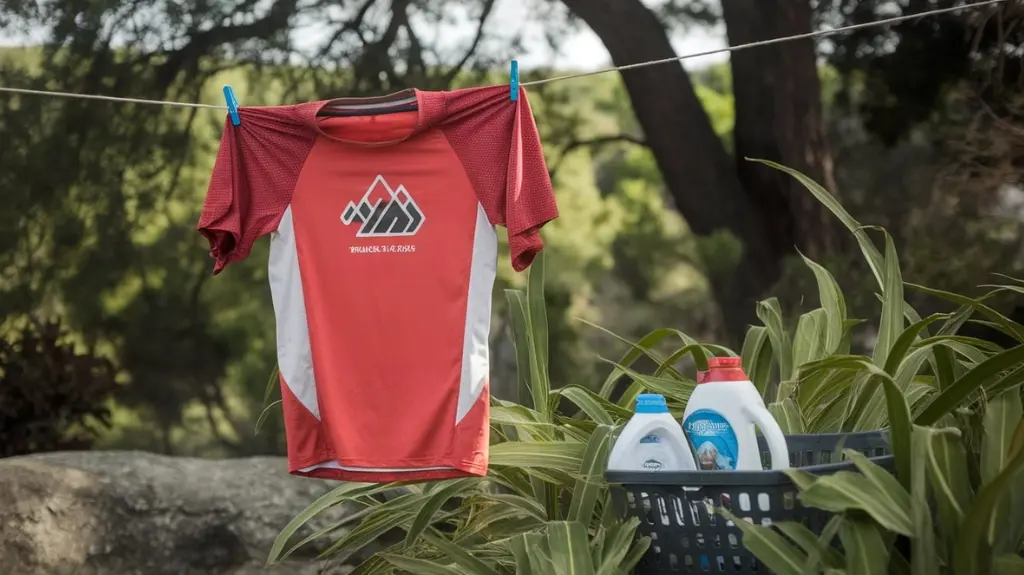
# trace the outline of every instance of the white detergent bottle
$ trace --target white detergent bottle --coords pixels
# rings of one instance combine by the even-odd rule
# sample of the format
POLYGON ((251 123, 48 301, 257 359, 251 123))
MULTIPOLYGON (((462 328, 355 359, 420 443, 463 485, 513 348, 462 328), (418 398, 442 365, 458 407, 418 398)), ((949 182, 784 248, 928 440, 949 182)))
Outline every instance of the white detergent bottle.
POLYGON ((765 438, 770 452, 772 470, 789 468, 789 455, 785 437, 777 422, 766 408, 756 388, 746 375, 742 367, 740 358, 724 357, 708 359, 708 370, 698 374, 698 383, 687 404, 682 423, 695 451, 697 465, 700 470, 763 470, 755 429, 755 425, 765 438))
POLYGON ((696 470, 696 466, 684 433, 676 420, 670 415, 664 396, 657 394, 641 394, 637 396, 634 414, 619 434, 609 456, 608 469, 615 471, 677 471, 696 470))

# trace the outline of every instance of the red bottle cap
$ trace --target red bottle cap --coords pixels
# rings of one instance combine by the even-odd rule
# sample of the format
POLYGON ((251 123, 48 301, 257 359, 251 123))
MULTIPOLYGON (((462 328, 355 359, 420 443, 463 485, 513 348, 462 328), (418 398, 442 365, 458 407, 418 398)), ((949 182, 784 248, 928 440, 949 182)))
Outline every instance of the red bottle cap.
POLYGON ((697 383, 721 382, 732 381, 744 381, 749 379, 742 367, 742 362, 741 358, 735 357, 713 357, 708 359, 708 369, 705 371, 698 371, 697 376, 697 383))

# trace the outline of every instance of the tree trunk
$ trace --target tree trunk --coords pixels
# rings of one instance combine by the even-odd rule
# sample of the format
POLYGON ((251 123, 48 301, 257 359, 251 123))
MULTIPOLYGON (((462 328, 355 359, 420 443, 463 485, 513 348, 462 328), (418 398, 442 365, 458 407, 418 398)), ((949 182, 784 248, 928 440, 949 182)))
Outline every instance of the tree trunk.
MULTIPOLYGON (((801 185, 788 175, 744 158, 769 159, 802 172, 830 191, 835 192, 832 157, 826 140, 815 46, 811 38, 736 51, 731 56, 735 117, 734 140, 739 178, 769 230, 774 253, 791 253, 794 246, 815 260, 838 249, 840 238, 834 217, 801 185)), ((774 38, 811 32, 812 10, 808 0, 722 0, 722 7, 730 44, 734 46, 774 38)))
MULTIPOLYGON (((715 133, 684 68, 678 64, 663 64, 621 72, 639 123, 675 205, 696 235, 704 237, 721 230, 728 230, 743 243, 743 255, 737 269, 709 275, 715 298, 720 306, 727 333, 734 340, 740 338, 748 325, 756 319, 754 302, 779 276, 779 254, 772 253, 768 230, 744 191, 732 159, 715 133)), ((638 0, 563 0, 569 9, 586 23, 601 39, 616 66, 674 57, 674 52, 663 26, 656 16, 638 0)))
MULTIPOLYGON (((684 68, 678 64, 663 64, 621 72, 636 115, 674 203, 695 235, 704 236, 727 229, 744 244, 738 268, 708 275, 730 339, 740 339, 747 326, 755 320, 755 302, 780 278, 782 259, 799 247, 817 255, 831 243, 819 241, 819 234, 829 238, 828 227, 803 199, 814 200, 805 192, 797 196, 795 186, 786 175, 743 160, 744 155, 769 159, 803 170, 831 188, 831 160, 825 146, 820 107, 820 86, 816 73, 814 47, 809 41, 779 49, 756 61, 763 69, 749 70, 759 47, 744 53, 742 71, 733 70, 736 93, 736 136, 740 168, 717 137, 684 68), (768 90, 762 96, 776 112, 766 112, 757 107, 758 90, 768 90), (808 213, 815 213, 814 219, 805 219, 808 213), (798 211, 791 202, 797 198, 798 211)), ((676 57, 663 24, 640 0, 563 0, 564 4, 599 36, 617 66, 676 57)), ((766 37, 774 33, 776 15, 736 16, 738 2, 751 12, 761 4, 782 5, 794 0, 730 1, 730 16, 742 24, 772 26, 772 32, 744 28, 744 38, 754 34, 766 37)), ((785 30, 797 24, 801 13, 808 15, 801 31, 809 31, 809 6, 776 10, 787 13, 785 30)), ((730 41, 741 41, 730 28, 730 41)))

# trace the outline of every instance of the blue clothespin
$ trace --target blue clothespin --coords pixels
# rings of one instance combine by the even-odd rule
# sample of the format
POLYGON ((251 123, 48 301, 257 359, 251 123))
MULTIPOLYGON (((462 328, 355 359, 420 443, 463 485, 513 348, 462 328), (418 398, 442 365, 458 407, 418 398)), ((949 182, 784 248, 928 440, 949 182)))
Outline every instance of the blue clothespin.
POLYGON ((232 125, 236 126, 240 125, 240 118, 238 110, 238 103, 232 88, 230 85, 224 85, 223 92, 231 119, 232 125))
POLYGON ((510 70, 510 96, 512 101, 517 101, 519 90, 519 73, 517 60, 512 60, 510 70))

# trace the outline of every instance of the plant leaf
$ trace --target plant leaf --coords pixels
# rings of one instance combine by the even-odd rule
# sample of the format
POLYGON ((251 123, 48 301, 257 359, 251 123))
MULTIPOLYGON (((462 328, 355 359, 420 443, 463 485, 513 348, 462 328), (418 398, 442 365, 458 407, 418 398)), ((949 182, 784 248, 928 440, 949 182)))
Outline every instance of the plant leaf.
POLYGON ((612 425, 616 424, 617 420, 630 418, 633 414, 631 410, 622 407, 608 401, 591 391, 581 386, 575 385, 570 385, 552 391, 552 394, 558 395, 570 400, 586 414, 590 419, 599 424, 612 425))
MULTIPOLYGON (((617 366, 629 367, 640 358, 646 356, 659 365, 663 365, 664 359, 653 349, 665 339, 674 336, 678 337, 686 346, 697 342, 693 338, 678 330, 667 328, 661 328, 652 331, 636 342, 632 342, 602 327, 578 317, 577 320, 586 325, 611 336, 629 345, 630 349, 626 352, 618 362, 611 362, 617 366)), ((625 373, 616 368, 607 376, 599 392, 600 396, 610 400, 613 391, 618 381, 625 373)), ((672 369, 669 374, 682 378, 682 374, 672 369)), ((707 369, 706 363, 697 363, 697 369, 707 369)))
POLYGON ((460 568, 459 572, 466 575, 501 575, 495 569, 457 544, 434 532, 429 531, 424 534, 424 539, 431 545, 443 553, 445 557, 454 561, 460 568))
POLYGON ((264 407, 259 416, 256 422, 255 427, 254 435, 258 435, 263 424, 270 413, 271 409, 275 406, 283 402, 283 400, 278 399, 264 407))
POLYGON ((887 529, 910 536, 912 528, 909 505, 897 505, 905 499, 905 495, 886 493, 862 475, 849 472, 839 472, 832 475, 820 477, 799 494, 800 500, 807 506, 838 513, 853 510, 862 510, 887 529))
POLYGON ((458 496, 467 490, 480 483, 483 478, 477 477, 454 479, 440 485, 427 497, 419 511, 413 520, 411 526, 406 534, 405 543, 406 548, 412 547, 434 519, 435 514, 453 497, 458 496))
POLYGON ((889 550, 875 524, 865 519, 849 517, 840 525, 839 536, 845 551, 845 571, 850 575, 874 575, 886 573, 889 560, 889 550))
MULTIPOLYGON (((981 460, 981 470, 982 480, 986 483, 994 480, 1012 459, 1011 448, 1016 430, 1023 420, 1024 412, 1021 402, 1021 395, 1016 388, 1001 393, 988 402, 983 420, 985 436, 982 443, 981 460)), ((1000 527, 994 533, 996 540, 992 543, 996 552, 1014 552, 1024 536, 1024 503, 1024 473, 1016 482, 1017 488, 1009 489, 1002 502, 994 508, 992 522, 1000 527)))
MULTIPOLYGON (((387 506, 401 500, 401 497, 381 505, 377 506, 371 514, 366 516, 360 524, 337 540, 320 553, 319 557, 326 557, 341 552, 354 553, 377 540, 384 534, 403 525, 413 517, 413 512, 406 510, 389 510, 387 506)), ((400 503, 408 503, 407 499, 400 503)))
POLYGON ((912 324, 900 333, 888 355, 884 367, 885 371, 894 377, 900 365, 923 330, 929 325, 937 321, 950 317, 948 314, 933 314, 927 318, 912 324))
POLYGON ((598 425, 591 437, 584 452, 580 475, 576 482, 572 494, 572 499, 568 515, 568 519, 579 523, 588 528, 594 517, 595 504, 599 497, 602 489, 606 488, 603 477, 608 458, 610 438, 613 428, 608 425, 598 425))
POLYGON ((617 573, 632 573, 635 567, 644 557, 651 545, 651 539, 648 535, 636 539, 629 551, 620 563, 620 569, 617 573))
POLYGON ((837 515, 831 519, 823 532, 823 536, 831 529, 831 534, 827 540, 821 539, 801 523, 793 521, 783 521, 771 524, 800 547, 809 556, 802 569, 803 575, 819 573, 823 565, 838 567, 842 562, 842 557, 836 549, 832 548, 829 544, 835 535, 843 516, 837 515))
MULTIPOLYGON (((1024 452, 1019 452, 1005 467, 999 475, 982 487, 965 519, 958 538, 954 563, 957 573, 972 575, 987 575, 991 571, 998 531, 1007 527, 996 524, 992 521, 997 517, 994 512, 997 505, 1004 500, 1005 494, 1014 488, 1017 477, 1024 469, 1024 452)), ((1016 513, 1024 513, 1024 509, 1016 509, 1016 513)))
POLYGON ((827 320, 825 324, 825 355, 836 353, 843 338, 844 326, 847 316, 846 303, 842 292, 832 274, 826 269, 801 253, 801 257, 805 263, 814 273, 818 287, 820 304, 824 310, 827 320))
MULTIPOLYGON (((550 397, 548 328, 546 301, 544 295, 545 255, 542 251, 532 262, 527 280, 526 303, 526 312, 529 318, 527 325, 527 344, 529 348, 531 391, 534 408, 541 413, 543 420, 553 422, 557 406, 549 401, 550 397)), ((553 510, 558 508, 557 494, 550 492, 537 479, 531 478, 535 493, 546 499, 553 510)), ((524 367, 517 365, 517 370, 524 367)))
POLYGON ((911 445, 912 451, 910 459, 911 469, 911 514, 914 532, 912 536, 914 543, 911 548, 911 568, 914 575, 934 575, 939 572, 939 566, 932 515, 929 505, 927 466, 927 456, 930 438, 930 429, 917 426, 912 426, 911 445))
POLYGON ((906 286, 923 293, 947 300, 962 306, 968 306, 985 316, 1003 328, 1004 332, 1020 342, 1024 342, 1024 327, 1008 318, 982 302, 1000 291, 994 291, 977 298, 971 298, 966 296, 907 282, 906 286))
POLYGON ((826 346, 826 334, 828 318, 824 309, 817 308, 800 316, 798 321, 793 343, 793 365, 797 368, 806 363, 820 359, 827 355, 826 346))
MULTIPOLYGON (((958 368, 952 350, 943 346, 934 348, 933 359, 929 359, 937 379, 939 389, 945 389, 955 381, 958 376, 958 368)), ((947 320, 939 330, 937 335, 952 335, 958 332, 960 328, 970 317, 975 312, 972 306, 961 305, 951 318, 947 320)))
POLYGON ((561 575, 595 575, 595 570, 589 549, 587 528, 582 523, 571 521, 554 521, 547 524, 547 536, 552 559, 555 569, 552 573, 557 573, 561 575))
POLYGON ((881 254, 868 236, 861 224, 848 213, 835 196, 812 179, 796 170, 771 161, 762 159, 746 158, 751 161, 758 162, 786 173, 794 178, 809 191, 823 205, 837 217, 850 232, 854 234, 864 256, 880 287, 884 288, 883 273, 884 261, 881 254))
MULTIPOLYGON (((909 472, 911 445, 911 429, 910 410, 902 391, 891 377, 881 368, 862 357, 854 356, 833 356, 814 365, 821 366, 829 366, 839 369, 857 368, 868 373, 871 380, 878 380, 882 383, 890 429, 890 437, 898 476, 902 485, 909 486, 909 472)), ((863 395, 875 392, 873 388, 867 387, 856 392, 863 395)))
POLYGON ((602 539, 603 546, 596 562, 597 575, 616 575, 622 572, 630 572, 646 550, 650 540, 644 536, 646 542, 638 540, 634 545, 636 530, 639 525, 639 519, 631 517, 624 522, 619 522, 609 528, 603 528, 598 536, 602 539), (642 548, 640 557, 632 558, 631 548, 642 548))
MULTIPOLYGON (((956 409, 969 396, 976 391, 983 388, 986 383, 1004 370, 1024 363, 1024 344, 992 356, 962 376, 946 389, 942 390, 915 420, 918 425, 929 425, 934 423, 940 418, 956 409)), ((1020 379, 1024 379, 1023 372, 1020 379)))
POLYGON ((904 306, 903 284, 898 257, 892 237, 885 230, 881 230, 885 237, 885 253, 883 273, 883 302, 878 333, 872 356, 874 363, 880 367, 885 366, 888 356, 904 327, 904 306))
POLYGON ((946 537, 955 540, 961 524, 973 498, 973 493, 967 469, 967 454, 961 442, 959 430, 951 429, 917 428, 926 442, 926 448, 922 450, 927 457, 926 464, 927 473, 938 512, 941 529, 946 537))
POLYGON ((789 397, 780 402, 770 403, 767 407, 769 411, 778 423, 783 432, 788 435, 799 434, 805 433, 804 422, 798 405, 789 397))
POLYGON ((280 389, 280 376, 279 365, 275 364, 267 383, 264 394, 263 405, 267 405, 274 391, 280 389))
POLYGON ((766 327, 760 326, 751 326, 748 330, 744 341, 741 353, 743 368, 754 385, 762 396, 767 388, 771 373, 771 368, 774 360, 773 352, 766 327))
POLYGON ((782 311, 776 298, 770 298, 757 303, 757 316, 763 323, 768 332, 772 347, 775 352, 775 359, 779 366, 780 381, 787 381, 792 377, 793 365, 793 359, 792 346, 789 335, 784 328, 782 311))
POLYGON ((531 332, 534 350, 539 370, 546 382, 547 379, 549 361, 548 326, 545 296, 545 265, 546 253, 542 251, 535 256, 529 268, 527 284, 527 298, 531 332))
POLYGON ((267 564, 272 565, 288 557, 296 547, 292 547, 288 552, 284 552, 284 547, 300 529, 314 517, 331 507, 338 505, 359 495, 379 493, 387 489, 394 489, 393 485, 385 486, 357 483, 346 483, 319 497, 291 520, 279 533, 274 542, 268 555, 267 564))
MULTIPOLYGON (((884 278, 884 271, 885 260, 861 224, 848 213, 835 196, 812 179, 796 170, 768 160, 749 158, 745 159, 763 164, 789 174, 808 190, 816 199, 837 217, 854 236, 880 288, 884 291, 885 287, 884 278)), ((921 319, 913 308, 904 301, 903 306, 903 312, 913 324, 921 319)), ((840 353, 848 353, 847 350, 840 353)))
POLYGON ((790 543, 778 533, 770 527, 753 524, 737 517, 724 508, 719 507, 715 510, 721 515, 732 522, 742 533, 740 544, 757 557, 769 571, 777 575, 800 575, 802 566, 807 561, 807 554, 790 543))
POLYGON ((902 391, 886 373, 882 372, 877 376, 882 380, 886 401, 886 408, 890 430, 890 441, 892 446, 897 474, 900 484, 905 488, 909 488, 911 479, 910 462, 911 452, 912 424, 910 410, 902 391))
POLYGON ((674 370, 674 364, 684 357, 689 355, 694 358, 696 364, 706 364, 708 354, 706 348, 702 344, 694 343, 685 345, 676 350, 669 356, 658 366, 653 375, 659 377, 665 373, 674 370))
MULTIPOLYGON (((642 374, 624 366, 616 366, 616 368, 629 377, 642 385, 642 387, 652 392, 664 395, 667 401, 685 405, 696 384, 695 380, 673 379, 642 374)), ((604 361, 612 363, 604 358, 598 358, 604 361)))
POLYGON ((853 335, 853 329, 867 320, 860 319, 847 319, 844 323, 844 334, 838 350, 834 353, 844 355, 850 355, 851 344, 853 335))
POLYGON ((529 468, 552 468, 556 470, 574 473, 580 469, 585 447, 584 443, 572 441, 546 441, 542 442, 505 442, 490 446, 489 453, 489 465, 529 468))
POLYGON ((982 445, 981 460, 982 478, 984 482, 992 481, 1005 467, 1010 458, 1010 447, 1014 433, 1022 417, 1021 397, 1017 390, 1011 390, 1001 393, 988 402, 983 421, 985 437, 982 445))
MULTIPOLYGON (((552 554, 545 532, 525 533, 526 543, 529 550, 528 560, 534 572, 538 574, 557 573, 552 554)), ((519 570, 517 567, 516 571, 518 574, 519 570)))
POLYGON ((518 384, 518 403, 539 410, 540 406, 534 401, 531 351, 529 317, 526 302, 526 295, 523 291, 514 289, 504 290, 508 306, 510 326, 512 334, 512 340, 516 355, 517 376, 518 384))
POLYGON ((419 575, 463 575, 465 572, 456 569, 450 566, 440 564, 435 561, 390 553, 380 553, 378 556, 389 563, 402 570, 419 575))
POLYGON ((994 575, 1019 575, 1024 572, 1024 558, 1018 555, 1012 554, 1006 554, 998 556, 994 560, 994 575))
POLYGON ((528 540, 525 534, 520 534, 511 538, 509 545, 515 561, 515 571, 516 575, 544 575, 534 570, 530 558, 532 549, 528 544, 528 540))

